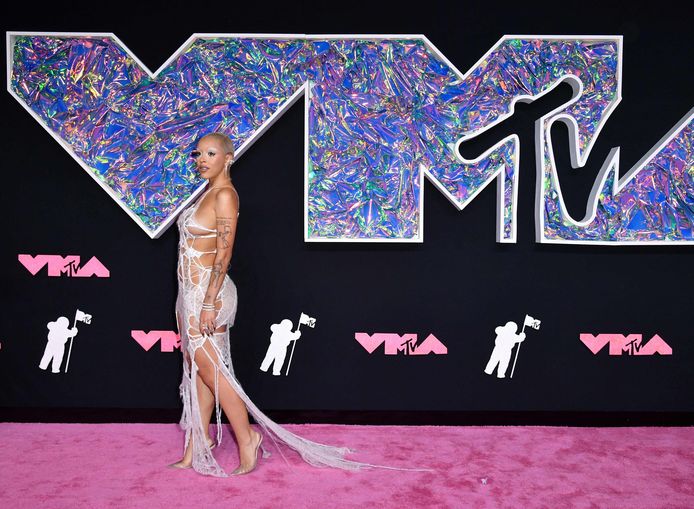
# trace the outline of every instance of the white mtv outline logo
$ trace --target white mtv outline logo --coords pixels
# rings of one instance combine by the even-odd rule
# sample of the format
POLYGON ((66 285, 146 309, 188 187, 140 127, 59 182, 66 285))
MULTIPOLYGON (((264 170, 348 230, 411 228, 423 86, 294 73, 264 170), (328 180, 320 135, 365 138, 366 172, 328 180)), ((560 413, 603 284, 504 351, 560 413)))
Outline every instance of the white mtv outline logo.
POLYGON ((517 185, 519 158, 519 138, 515 135, 508 136, 473 161, 462 159, 457 150, 461 142, 471 139, 513 115, 515 103, 536 99, 549 92, 565 80, 574 88, 575 98, 539 119, 536 125, 537 133, 536 206, 535 210, 536 238, 539 243, 617 245, 636 244, 640 245, 657 244, 680 245, 694 243, 694 240, 612 241, 549 239, 544 236, 544 181, 543 177, 544 139, 546 134, 551 164, 550 173, 556 184, 562 209, 563 220, 574 226, 585 226, 595 218, 600 190, 611 172, 615 172, 614 193, 618 193, 648 162, 694 118, 694 107, 635 165, 620 180, 619 175, 619 148, 612 149, 596 180, 588 202, 586 217, 577 222, 567 213, 557 178, 549 129, 552 123, 558 120, 566 123, 571 134, 571 160, 574 168, 584 165, 603 126, 621 100, 622 58, 623 36, 561 35, 550 36, 528 35, 505 35, 463 75, 423 34, 379 35, 368 34, 354 35, 259 34, 225 33, 194 33, 153 74, 113 32, 21 32, 7 31, 7 89, 22 105, 151 238, 158 238, 175 220, 177 215, 203 191, 204 184, 181 204, 177 212, 173 214, 154 231, 149 230, 142 220, 125 205, 109 186, 103 183, 70 146, 49 128, 11 89, 11 76, 14 41, 17 36, 40 35, 61 37, 107 37, 113 39, 153 79, 198 38, 333 39, 416 39, 421 41, 463 80, 503 42, 514 39, 563 40, 610 40, 618 43, 617 97, 606 110, 584 153, 579 149, 576 120, 567 114, 556 114, 581 98, 583 86, 581 81, 570 75, 566 75, 540 94, 533 96, 516 96, 511 103, 509 112, 479 131, 470 133, 460 138, 451 149, 461 162, 468 163, 479 161, 504 144, 510 142, 515 143, 514 160, 514 180, 512 202, 511 238, 503 238, 503 212, 504 208, 503 167, 494 173, 476 192, 463 202, 458 202, 425 167, 421 167, 419 184, 420 192, 418 234, 415 238, 313 238, 308 236, 308 115, 311 93, 311 81, 307 81, 236 150, 237 159, 300 97, 306 93, 304 132, 304 242, 423 242, 423 180, 425 175, 460 211, 496 178, 497 180, 497 213, 496 230, 497 242, 516 242, 517 185))

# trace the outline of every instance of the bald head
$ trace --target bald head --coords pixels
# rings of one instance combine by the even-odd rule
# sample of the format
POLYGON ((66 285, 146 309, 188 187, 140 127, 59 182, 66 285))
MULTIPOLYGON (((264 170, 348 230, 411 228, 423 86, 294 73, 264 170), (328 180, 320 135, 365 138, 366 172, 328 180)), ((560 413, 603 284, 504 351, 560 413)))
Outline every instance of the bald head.
POLYGON ((234 155, 234 148, 233 144, 231 140, 226 134, 218 132, 209 133, 200 138, 200 141, 207 140, 213 140, 218 143, 225 153, 231 153, 233 159, 234 155))

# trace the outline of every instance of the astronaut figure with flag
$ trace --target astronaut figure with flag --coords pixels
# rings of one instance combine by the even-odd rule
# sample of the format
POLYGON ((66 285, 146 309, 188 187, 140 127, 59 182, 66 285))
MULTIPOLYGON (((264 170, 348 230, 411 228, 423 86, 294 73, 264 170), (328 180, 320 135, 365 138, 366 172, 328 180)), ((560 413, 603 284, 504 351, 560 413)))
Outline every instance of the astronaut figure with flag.
POLYGON ((505 378, 507 369, 511 358, 514 346, 518 344, 511 374, 512 378, 514 372, 520 346, 526 337, 524 330, 526 326, 539 329, 541 322, 526 314, 521 332, 517 334, 517 326, 516 322, 510 321, 503 326, 499 326, 495 330, 497 336, 495 340, 495 346, 485 369, 485 373, 491 375, 496 367, 497 369, 497 378, 505 378))
POLYGON ((60 373, 60 367, 62 364, 65 348, 65 344, 70 338, 75 336, 78 332, 76 327, 69 328, 69 319, 61 315, 57 320, 48 323, 47 326, 49 330, 47 343, 41 360, 39 366, 42 370, 46 370, 50 362, 52 369, 52 373, 60 373))
POLYGON ((266 372, 273 364, 273 375, 280 376, 289 344, 294 342, 287 367, 287 375, 292 359, 295 345, 301 334, 299 329, 302 324, 313 328, 315 325, 315 318, 312 318, 305 314, 301 313, 298 326, 296 331, 292 331, 292 324, 291 320, 285 318, 278 324, 273 324, 270 328, 272 332, 271 341, 264 359, 261 364, 260 369, 266 372))
POLYGON ((82 321, 88 324, 91 322, 91 316, 77 309, 74 322, 72 327, 68 327, 69 323, 68 318, 61 316, 56 321, 50 322, 47 326, 49 330, 47 344, 45 348, 44 353, 39 365, 41 369, 46 370, 50 362, 52 373, 59 373, 63 358, 65 349, 65 345, 68 339, 70 340, 70 347, 68 354, 65 372, 67 372, 69 366, 69 362, 73 339, 78 333, 77 327, 75 326, 77 321, 82 321))

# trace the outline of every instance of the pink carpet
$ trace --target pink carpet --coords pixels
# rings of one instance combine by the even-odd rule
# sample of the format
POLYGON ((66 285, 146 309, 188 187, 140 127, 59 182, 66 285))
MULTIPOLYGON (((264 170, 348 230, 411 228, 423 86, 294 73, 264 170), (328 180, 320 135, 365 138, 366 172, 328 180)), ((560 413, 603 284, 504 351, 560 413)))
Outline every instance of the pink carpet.
MULTIPOLYGON (((175 424, 34 424, 0 423, 0 508, 174 508, 178 507, 295 508, 403 508, 530 507, 563 508, 571 507, 648 508, 694 508, 694 428, 597 428, 287 425, 290 430, 315 440, 358 449, 353 459, 396 466, 431 467, 435 472, 407 472, 377 469, 355 472, 315 468, 303 463, 295 452, 284 449, 289 466, 268 440, 272 456, 261 461, 258 469, 250 475, 226 478, 204 477, 190 470, 168 470, 165 465, 178 459, 182 444, 182 434, 175 424)), ((226 426, 223 445, 214 451, 219 462, 230 472, 237 464, 237 450, 226 426)))

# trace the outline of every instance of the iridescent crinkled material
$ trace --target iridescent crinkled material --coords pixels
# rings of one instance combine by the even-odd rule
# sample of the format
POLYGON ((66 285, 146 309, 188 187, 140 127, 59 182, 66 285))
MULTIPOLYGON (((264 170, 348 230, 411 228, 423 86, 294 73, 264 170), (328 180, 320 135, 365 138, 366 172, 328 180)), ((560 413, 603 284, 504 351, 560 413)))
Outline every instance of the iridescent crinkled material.
POLYGON ((229 135, 237 148, 256 131, 268 118, 304 81, 302 72, 307 56, 307 46, 303 41, 265 42, 250 40, 198 40, 153 79, 111 38, 75 37, 20 36, 15 42, 12 88, 49 127, 61 137, 92 170, 141 221, 152 232, 178 211, 185 200, 204 182, 194 171, 189 155, 198 137, 210 131, 222 131, 229 135))
POLYGON ((694 122, 690 117, 657 154, 630 178, 626 176, 620 190, 615 193, 616 177, 613 165, 608 168, 603 186, 599 190, 593 218, 584 225, 579 225, 568 219, 565 211, 560 203, 555 171, 548 156, 544 158, 544 186, 545 190, 544 215, 544 235, 549 241, 604 242, 635 243, 692 241, 694 237, 694 122))
MULTIPOLYGON (((237 148, 257 134, 265 122, 310 79, 308 103, 307 239, 409 240, 422 238, 420 215, 422 171, 461 209, 494 178, 501 178, 499 240, 515 240, 514 214, 518 151, 512 139, 476 163, 463 161, 452 149, 457 140, 489 127, 509 115, 515 99, 540 95, 571 75, 583 84, 582 95, 560 112, 576 120, 579 151, 585 151, 617 100, 619 49, 616 40, 503 39, 464 77, 446 63, 424 39, 312 39, 211 38, 195 40, 153 79, 122 48, 109 37, 18 36, 15 41, 12 89, 117 196, 151 234, 161 230, 201 182, 187 157, 199 135, 213 130, 228 133, 237 148)), ((631 200, 654 204, 655 195, 673 195, 676 186, 687 197, 672 206, 681 207, 691 202, 691 143, 682 143, 683 148, 658 155, 660 167, 677 166, 672 158, 682 160, 690 180, 679 181, 676 172, 657 182, 658 193, 643 193, 631 200)), ((579 227, 557 225, 560 203, 547 206, 546 230, 557 238, 598 238, 579 227)), ((626 218, 631 212, 619 209, 622 226, 607 240, 631 239, 641 221, 626 218)), ((691 240, 681 221, 675 229, 691 240)), ((648 225, 664 234, 668 230, 661 220, 661 226, 648 225)), ((678 217, 687 215, 689 209, 672 212, 678 217)))

